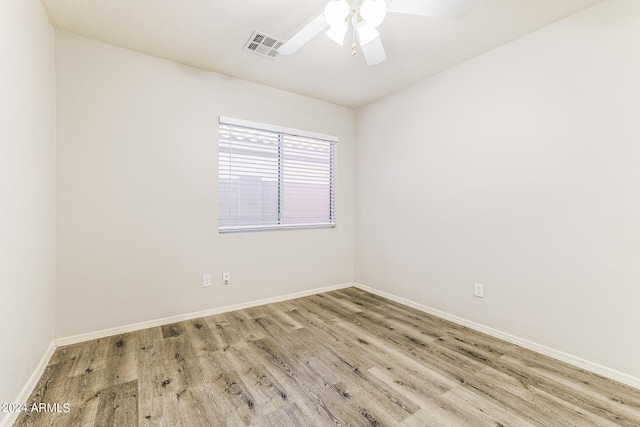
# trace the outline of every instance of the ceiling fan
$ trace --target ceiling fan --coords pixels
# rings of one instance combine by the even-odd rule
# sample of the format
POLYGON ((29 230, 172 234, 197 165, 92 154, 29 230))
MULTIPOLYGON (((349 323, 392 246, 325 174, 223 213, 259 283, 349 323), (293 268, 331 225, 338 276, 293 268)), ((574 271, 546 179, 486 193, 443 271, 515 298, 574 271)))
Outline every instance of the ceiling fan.
POLYGON ((315 36, 329 27, 325 34, 339 45, 343 45, 346 34, 351 26, 353 33, 352 55, 356 55, 356 47, 359 46, 368 65, 376 65, 386 60, 386 54, 380 38, 380 34, 376 29, 383 21, 387 12, 442 18, 460 19, 467 15, 473 7, 474 0, 331 0, 325 6, 324 13, 318 16, 282 45, 277 50, 280 55, 290 55, 294 53, 315 36))

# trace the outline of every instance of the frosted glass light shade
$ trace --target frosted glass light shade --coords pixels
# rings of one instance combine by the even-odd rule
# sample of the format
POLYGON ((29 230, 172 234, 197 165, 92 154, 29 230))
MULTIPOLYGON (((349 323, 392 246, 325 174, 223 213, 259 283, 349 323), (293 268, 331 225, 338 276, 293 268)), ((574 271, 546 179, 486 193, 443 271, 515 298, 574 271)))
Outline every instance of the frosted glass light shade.
POLYGON ((331 27, 340 26, 347 21, 346 19, 350 12, 350 7, 346 0, 333 0, 329 1, 325 7, 324 16, 327 22, 331 27))
POLYGON ((332 26, 325 34, 331 39, 337 43, 342 46, 344 41, 345 36, 349 26, 345 20, 341 25, 332 26))
POLYGON ((363 0, 361 4, 359 9, 361 17, 373 28, 378 27, 383 21, 386 15, 387 10, 387 6, 384 0, 363 0))

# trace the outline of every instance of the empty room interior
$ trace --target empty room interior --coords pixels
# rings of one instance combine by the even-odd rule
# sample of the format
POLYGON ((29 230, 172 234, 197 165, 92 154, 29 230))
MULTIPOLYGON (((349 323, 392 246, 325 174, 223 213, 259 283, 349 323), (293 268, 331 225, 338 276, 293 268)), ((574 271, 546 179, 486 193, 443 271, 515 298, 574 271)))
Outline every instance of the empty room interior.
POLYGON ((636 0, 243 0, 3 0, 0 4, 0 274, 2 343, 0 347, 0 426, 324 426, 328 425, 409 426, 640 426, 640 2, 636 0))

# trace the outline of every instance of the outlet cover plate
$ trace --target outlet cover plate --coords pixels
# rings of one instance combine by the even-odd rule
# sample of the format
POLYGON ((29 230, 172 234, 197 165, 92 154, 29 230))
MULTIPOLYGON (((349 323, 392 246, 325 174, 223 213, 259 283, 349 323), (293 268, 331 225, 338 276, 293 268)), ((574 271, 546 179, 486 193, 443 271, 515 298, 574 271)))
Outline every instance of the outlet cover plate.
POLYGON ((209 274, 205 274, 207 275, 203 275, 203 287, 210 287, 211 285, 211 275, 209 274))
POLYGON ((484 294, 483 284, 479 283, 475 283, 474 291, 474 295, 477 297, 483 298, 484 294))

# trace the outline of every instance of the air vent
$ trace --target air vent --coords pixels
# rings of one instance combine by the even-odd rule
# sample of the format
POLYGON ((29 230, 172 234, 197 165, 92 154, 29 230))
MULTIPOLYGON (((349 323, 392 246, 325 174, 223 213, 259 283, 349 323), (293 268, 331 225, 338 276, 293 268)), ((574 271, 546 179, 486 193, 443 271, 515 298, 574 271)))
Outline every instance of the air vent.
POLYGON ((245 45, 243 50, 271 59, 274 59, 278 54, 277 50, 283 43, 283 41, 262 33, 255 31, 245 45))

